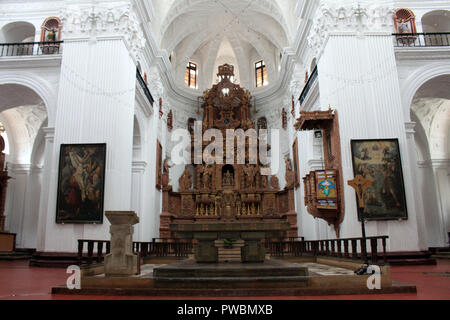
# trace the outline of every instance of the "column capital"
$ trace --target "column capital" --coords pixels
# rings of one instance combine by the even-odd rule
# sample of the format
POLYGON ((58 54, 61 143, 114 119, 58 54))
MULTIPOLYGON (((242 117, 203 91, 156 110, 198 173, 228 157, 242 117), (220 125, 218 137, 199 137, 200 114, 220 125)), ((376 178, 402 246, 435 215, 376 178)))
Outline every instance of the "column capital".
POLYGON ((42 129, 44 133, 44 136, 46 141, 53 142, 54 139, 55 129, 54 127, 43 127, 42 129))
POLYGON ((338 1, 322 0, 321 4, 316 13, 308 40, 310 47, 316 52, 315 56, 319 59, 325 47, 328 40, 331 35, 361 35, 380 34, 391 35, 393 31, 393 18, 394 9, 393 5, 378 3, 356 3, 353 1, 338 1))
POLYGON ((132 172, 136 173, 140 173, 144 172, 146 167, 147 167, 147 162, 143 161, 133 161, 132 164, 132 172))
POLYGON ((32 169, 32 165, 30 164, 10 164, 9 170, 13 173, 16 174, 28 174, 30 173, 32 169))
POLYGON ((143 49, 145 45, 145 39, 141 28, 138 22, 139 21, 130 3, 128 2, 121 2, 117 3, 104 3, 93 5, 88 4, 80 5, 69 5, 61 11, 60 15, 63 24, 62 33, 65 41, 74 41, 94 39, 96 40, 109 39, 122 39, 127 47, 133 59, 136 60, 137 56, 143 49))
POLYGON ((415 134, 415 130, 416 122, 405 122, 405 128, 407 137, 409 135, 413 135, 415 134))

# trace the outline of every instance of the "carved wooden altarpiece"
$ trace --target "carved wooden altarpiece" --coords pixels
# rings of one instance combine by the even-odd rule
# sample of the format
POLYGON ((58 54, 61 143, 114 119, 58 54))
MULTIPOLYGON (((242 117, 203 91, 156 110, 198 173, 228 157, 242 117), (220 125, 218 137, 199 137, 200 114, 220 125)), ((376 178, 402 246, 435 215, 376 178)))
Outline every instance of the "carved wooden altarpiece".
MULTIPOLYGON (((279 190, 278 177, 261 175, 262 163, 249 164, 248 139, 246 139, 245 164, 236 164, 238 150, 235 142, 233 152, 236 163, 226 164, 227 149, 225 147, 223 163, 206 164, 203 160, 202 164, 186 165, 185 169, 179 180, 180 188, 178 192, 173 191, 171 186, 163 187, 163 206, 160 223, 160 238, 173 238, 177 235, 169 230, 169 224, 175 223, 200 222, 272 222, 288 221, 291 227, 287 233, 287 237, 297 237, 297 218, 294 205, 295 174, 290 161, 286 160, 287 172, 286 176, 289 182, 283 190, 279 190)), ((224 140, 222 146, 226 146, 226 129, 256 129, 255 124, 251 117, 251 94, 240 86, 231 82, 230 78, 234 76, 234 67, 226 64, 219 67, 218 77, 221 81, 205 92, 201 98, 203 112, 202 133, 211 128, 220 129, 224 140)), ((211 142, 203 141, 203 149, 208 146, 211 142)), ((194 157, 194 145, 192 145, 192 156, 194 157)), ((198 162, 193 159, 192 163, 198 162)))

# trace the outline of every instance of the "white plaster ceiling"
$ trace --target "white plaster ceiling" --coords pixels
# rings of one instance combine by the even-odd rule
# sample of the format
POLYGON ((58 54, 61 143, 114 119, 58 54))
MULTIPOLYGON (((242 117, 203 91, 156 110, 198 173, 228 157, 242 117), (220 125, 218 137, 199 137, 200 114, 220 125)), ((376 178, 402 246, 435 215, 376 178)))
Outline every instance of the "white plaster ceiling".
POLYGON ((218 62, 227 62, 234 65, 239 74, 238 78, 242 86, 249 87, 253 84, 253 71, 255 59, 263 59, 267 66, 270 81, 278 77, 279 54, 283 49, 292 45, 292 35, 295 31, 294 9, 297 1, 291 0, 153 0, 152 5, 155 12, 155 19, 152 24, 153 33, 160 36, 158 40, 161 48, 172 54, 172 68, 176 81, 180 84, 184 82, 184 73, 188 61, 196 59, 199 66, 199 91, 210 87, 215 81, 215 75, 218 62))

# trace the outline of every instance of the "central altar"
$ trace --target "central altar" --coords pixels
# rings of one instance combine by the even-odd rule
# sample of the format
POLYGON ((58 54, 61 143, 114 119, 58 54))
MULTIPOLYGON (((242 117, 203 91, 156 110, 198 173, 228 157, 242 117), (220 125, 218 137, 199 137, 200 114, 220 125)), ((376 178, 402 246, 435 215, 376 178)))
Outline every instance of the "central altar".
MULTIPOLYGON (((251 161, 249 136, 244 136, 245 154, 237 147, 239 140, 235 135, 232 149, 227 146, 226 137, 229 129, 247 132, 252 131, 260 136, 257 140, 258 147, 261 140, 260 130, 267 129, 265 124, 256 126, 257 120, 252 118, 252 113, 256 115, 256 109, 252 110, 252 97, 249 91, 232 82, 234 75, 234 67, 227 64, 219 66, 218 77, 220 81, 200 97, 203 114, 201 122, 190 118, 187 123, 187 128, 191 134, 192 148, 191 152, 193 164, 186 164, 183 172, 178 181, 178 191, 175 191, 169 183, 169 159, 165 158, 161 174, 163 198, 162 211, 160 218, 160 238, 167 239, 180 238, 187 233, 181 231, 181 227, 199 230, 206 228, 229 228, 230 230, 216 230, 219 234, 216 240, 221 238, 224 231, 241 232, 237 239, 243 240, 246 235, 258 237, 259 241, 272 237, 297 237, 297 218, 294 202, 295 175, 291 161, 287 156, 284 160, 285 164, 285 187, 281 189, 278 175, 262 175, 262 169, 268 169, 259 159, 251 161), (194 138, 196 132, 204 134, 209 129, 219 129, 223 137, 223 161, 205 162, 204 158, 199 160, 195 158, 194 138), (230 153, 235 157, 233 163, 227 162, 230 153), (242 230, 238 228, 257 228, 253 230, 242 230), (246 161, 236 161, 242 158, 246 161)), ((201 156, 211 142, 202 141, 201 156)), ((255 244, 248 238, 242 250, 255 244)), ((208 232, 194 232, 201 237, 209 237, 208 232)), ((216 156, 214 150, 212 156, 216 156)))
POLYGON ((265 258, 264 239, 279 238, 284 238, 286 231, 290 229, 290 224, 286 222, 245 222, 241 223, 231 222, 220 222, 210 223, 185 223, 171 224, 170 229, 186 239, 192 239, 196 241, 194 252, 194 257, 197 263, 209 263, 220 262, 221 251, 227 255, 226 246, 231 251, 235 249, 240 257, 240 262, 264 262, 265 258))

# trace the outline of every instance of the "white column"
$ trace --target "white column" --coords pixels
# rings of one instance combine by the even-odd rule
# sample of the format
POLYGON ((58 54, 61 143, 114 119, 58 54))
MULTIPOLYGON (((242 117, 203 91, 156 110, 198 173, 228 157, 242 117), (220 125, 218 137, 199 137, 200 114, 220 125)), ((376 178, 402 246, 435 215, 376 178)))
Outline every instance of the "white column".
POLYGON ((62 15, 64 46, 60 77, 53 153, 50 179, 47 184, 49 190, 46 200, 48 206, 46 211, 44 240, 42 249, 46 251, 67 252, 76 251, 78 238, 97 239, 109 239, 109 224, 105 218, 102 225, 55 224, 57 193, 57 184, 60 148, 61 144, 73 144, 106 143, 105 185, 104 192, 104 211, 129 211, 131 204, 132 157, 133 137, 133 121, 135 98, 136 68, 135 63, 137 52, 143 48, 143 38, 135 17, 128 2, 114 2, 110 4, 102 3, 94 7, 90 5, 68 5, 62 15), (81 22, 88 16, 87 23, 81 22))
POLYGON ((443 246, 449 246, 449 239, 448 234, 450 231, 450 170, 450 159, 432 159, 431 164, 434 174, 436 185, 437 193, 439 201, 439 206, 442 224, 441 230, 443 238, 443 246))
POLYGON ((139 218, 140 222, 136 227, 133 237, 134 241, 144 241, 143 238, 144 233, 143 230, 143 226, 147 220, 145 212, 143 212, 143 182, 144 178, 145 170, 147 163, 143 161, 133 161, 132 166, 132 175, 131 198, 131 211, 135 211, 139 218))
POLYGON ((339 118, 346 213, 341 228, 341 237, 361 236, 361 229, 357 217, 355 191, 345 183, 354 177, 353 173, 350 142, 351 139, 371 139, 398 138, 403 171, 408 216, 408 220, 398 221, 379 222, 371 221, 366 224, 367 235, 389 235, 388 249, 392 251, 414 251, 426 249, 421 225, 423 221, 416 202, 418 192, 414 185, 414 180, 410 167, 416 163, 411 163, 403 116, 399 83, 392 38, 392 19, 393 7, 373 1, 361 1, 358 5, 351 1, 337 2, 326 0, 319 9, 309 40, 319 60, 318 64, 319 84, 321 99, 324 109, 328 109, 328 104, 339 111, 339 118))
POLYGON ((44 170, 42 179, 42 183, 43 187, 40 195, 39 208, 39 213, 37 225, 36 247, 37 251, 43 251, 45 248, 46 235, 47 227, 47 216, 49 215, 48 211, 49 205, 48 201, 49 195, 49 183, 52 176, 57 175, 57 170, 53 167, 58 165, 53 163, 54 135, 55 129, 51 127, 47 127, 42 129, 44 133, 45 142, 44 157, 44 170))
POLYGON ((23 247, 23 228, 26 212, 26 201, 27 195, 30 191, 26 189, 28 189, 28 185, 31 166, 30 164, 14 164, 9 168, 14 183, 9 186, 8 191, 13 193, 11 209, 8 215, 9 219, 9 232, 16 233, 16 245, 19 249, 23 247))

